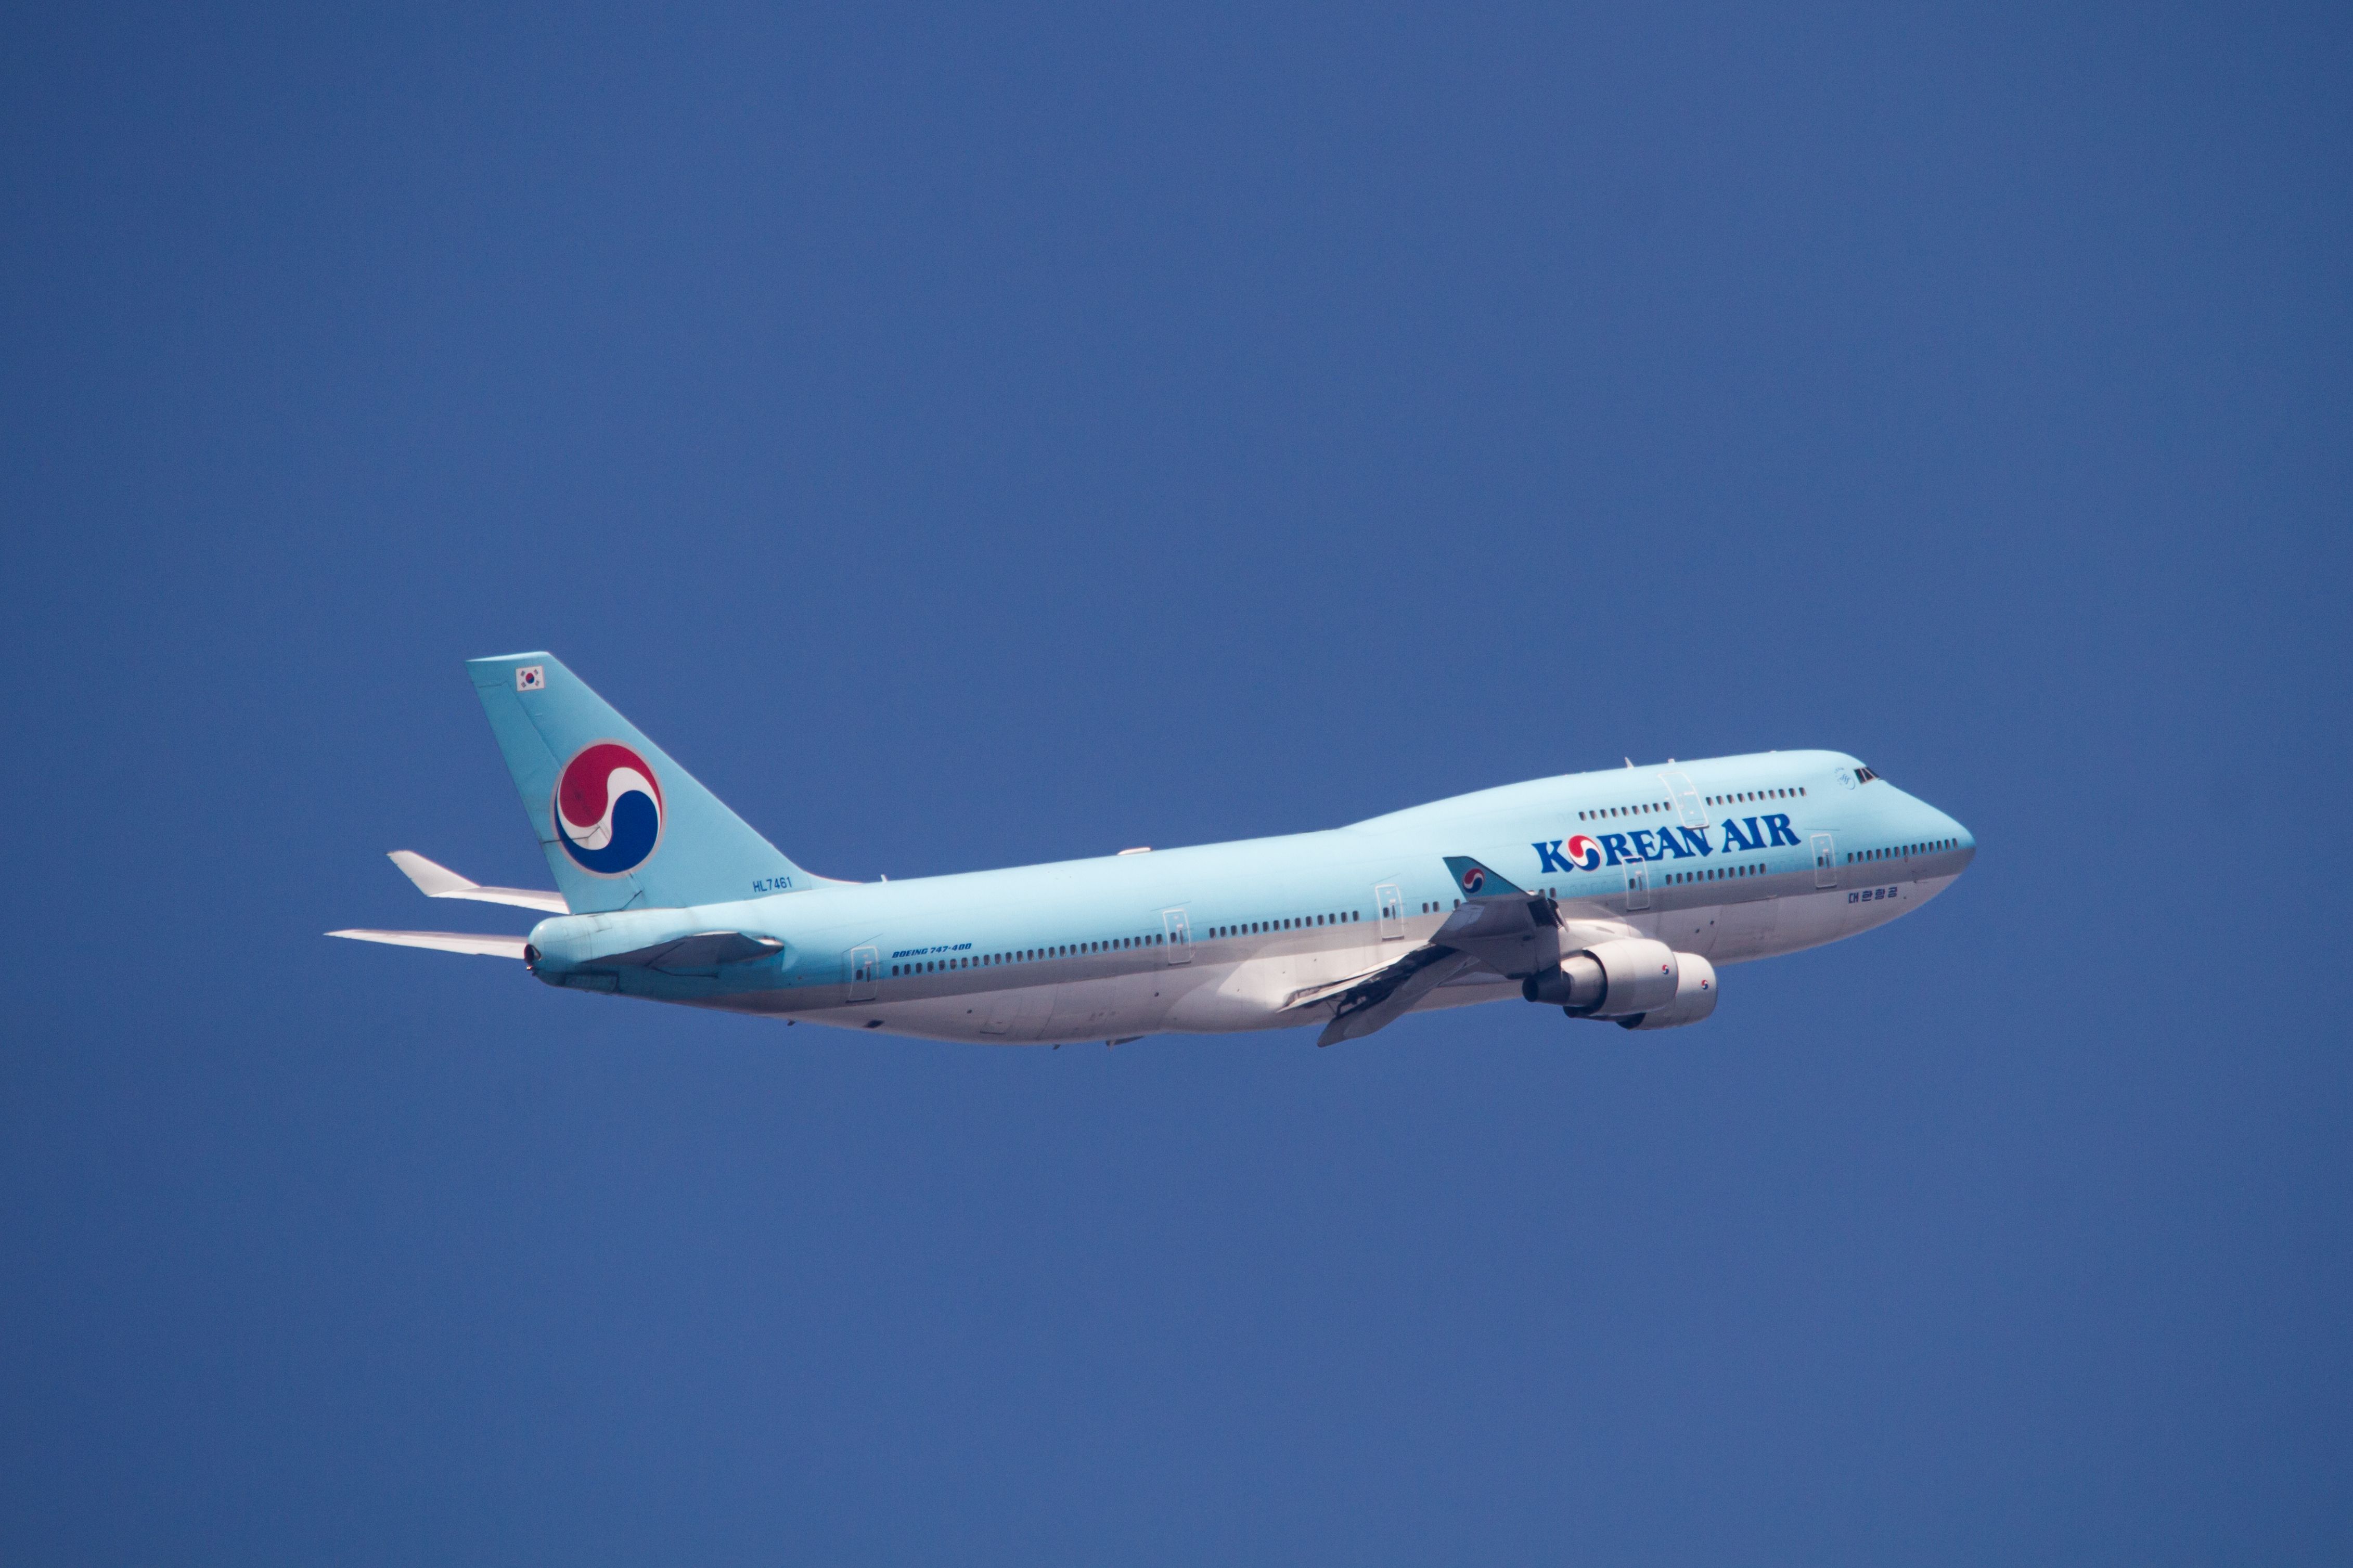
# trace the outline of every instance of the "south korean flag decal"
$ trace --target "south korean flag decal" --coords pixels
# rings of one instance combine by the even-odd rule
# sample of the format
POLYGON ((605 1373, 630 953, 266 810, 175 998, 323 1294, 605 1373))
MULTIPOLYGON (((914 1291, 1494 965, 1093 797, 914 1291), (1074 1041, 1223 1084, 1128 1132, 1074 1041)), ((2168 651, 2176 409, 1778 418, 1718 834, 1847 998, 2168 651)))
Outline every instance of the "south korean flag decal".
POLYGON ((517 667, 514 673, 515 688, 518 692, 540 691, 544 689, 543 666, 533 665, 525 667, 517 667))

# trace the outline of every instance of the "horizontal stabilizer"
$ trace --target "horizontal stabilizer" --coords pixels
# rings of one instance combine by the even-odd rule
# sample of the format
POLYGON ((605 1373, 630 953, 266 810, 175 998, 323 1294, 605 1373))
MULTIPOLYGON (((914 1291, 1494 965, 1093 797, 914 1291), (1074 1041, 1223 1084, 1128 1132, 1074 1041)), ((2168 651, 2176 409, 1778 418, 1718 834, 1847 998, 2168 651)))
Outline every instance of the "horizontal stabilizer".
POLYGON ((517 936, 436 931, 347 929, 325 933, 334 937, 469 954, 522 960, 525 955, 526 939, 517 936))
POLYGON ((482 886, 411 850, 390 851, 388 857, 427 897, 466 900, 522 907, 558 914, 571 912, 563 896, 556 891, 482 886))
POLYGON ((692 972, 764 958, 781 951, 783 943, 776 939, 732 931, 717 931, 692 934, 681 939, 593 960, 590 966, 646 968, 664 972, 692 972))

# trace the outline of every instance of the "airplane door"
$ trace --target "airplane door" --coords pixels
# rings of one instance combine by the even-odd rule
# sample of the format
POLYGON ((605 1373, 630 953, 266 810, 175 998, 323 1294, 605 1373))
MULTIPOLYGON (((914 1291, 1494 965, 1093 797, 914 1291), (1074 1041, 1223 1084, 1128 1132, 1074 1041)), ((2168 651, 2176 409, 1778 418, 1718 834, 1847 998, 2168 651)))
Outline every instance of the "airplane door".
POLYGON ((861 946, 851 949, 848 956, 849 978, 846 998, 849 1002, 873 1001, 877 996, 880 970, 879 949, 873 946, 861 946))
POLYGON ((1838 881, 1833 837, 1831 833, 1815 833, 1810 836, 1810 844, 1815 861, 1815 886, 1819 889, 1836 888, 1838 881))
POLYGON ((1164 921, 1166 935, 1165 958, 1166 965, 1188 964, 1191 957, 1188 913, 1183 910, 1164 910, 1164 921))
POLYGON ((1703 830, 1711 825, 1701 795, 1689 777, 1680 770, 1666 770, 1658 776, 1667 785, 1678 809, 1683 826, 1703 830))
POLYGON ((1401 940, 1404 936, 1401 888, 1393 884, 1381 884, 1375 889, 1378 918, 1378 936, 1381 941, 1401 940))
POLYGON ((1646 864, 1635 863, 1625 866, 1625 882, 1627 893, 1627 906, 1629 910, 1647 910, 1651 906, 1646 864))

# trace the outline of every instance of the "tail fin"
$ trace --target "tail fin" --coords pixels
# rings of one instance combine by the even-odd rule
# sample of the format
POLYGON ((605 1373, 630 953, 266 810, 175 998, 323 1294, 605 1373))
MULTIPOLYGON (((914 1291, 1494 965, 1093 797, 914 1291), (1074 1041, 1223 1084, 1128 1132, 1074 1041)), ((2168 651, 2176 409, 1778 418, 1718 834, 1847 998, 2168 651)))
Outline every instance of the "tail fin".
POLYGON ((732 900, 810 887, 818 883, 734 814, 550 654, 536 652, 469 660, 469 672, 564 898, 575 913, 672 907, 732 900))

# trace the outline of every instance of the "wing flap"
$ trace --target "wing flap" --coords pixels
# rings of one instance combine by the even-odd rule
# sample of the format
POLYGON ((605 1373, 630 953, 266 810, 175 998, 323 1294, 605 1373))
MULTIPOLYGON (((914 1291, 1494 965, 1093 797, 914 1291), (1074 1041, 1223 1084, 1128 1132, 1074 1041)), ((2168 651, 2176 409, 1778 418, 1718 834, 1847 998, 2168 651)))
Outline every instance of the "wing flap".
POLYGON ((1316 1041, 1320 1047, 1368 1035, 1394 1021, 1429 992, 1482 966, 1478 957, 1445 945, 1430 944, 1413 949, 1385 966, 1351 978, 1301 989, 1286 1002, 1284 1011, 1296 1012, 1321 1005, 1332 1005, 1335 1014, 1316 1041))
POLYGON ((1320 1047, 1366 1036, 1394 1021, 1423 996, 1480 963, 1472 954, 1440 947, 1419 949, 1391 968, 1409 971, 1393 978, 1383 975, 1340 998, 1334 1018, 1320 1034, 1316 1043, 1320 1047), (1409 962, 1418 956, 1423 960, 1417 967, 1409 962))
MULTIPOLYGON (((1299 989, 1290 994, 1282 1005, 1281 1011, 1292 1011, 1309 1006, 1376 979, 1405 961, 1401 959, 1347 977, 1299 989)), ((1415 949, 1412 952, 1420 952, 1426 949, 1415 949)))

